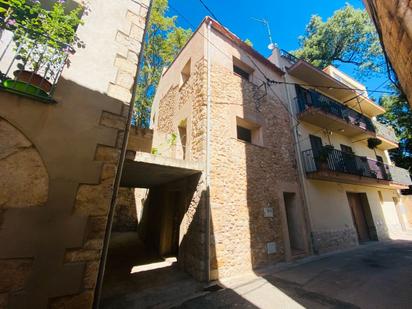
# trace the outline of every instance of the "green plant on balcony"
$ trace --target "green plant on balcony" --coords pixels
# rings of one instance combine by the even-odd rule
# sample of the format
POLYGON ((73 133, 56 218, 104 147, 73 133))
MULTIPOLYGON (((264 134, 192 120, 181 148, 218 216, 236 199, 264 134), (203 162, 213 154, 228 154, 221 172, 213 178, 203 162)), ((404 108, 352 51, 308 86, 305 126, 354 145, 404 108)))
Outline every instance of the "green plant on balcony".
POLYGON ((59 0, 53 3, 50 9, 44 9, 38 0, 0 0, 0 12, 2 23, 1 28, 11 30, 14 34, 13 39, 16 46, 16 59, 19 61, 17 67, 19 68, 14 73, 18 82, 28 83, 45 91, 49 92, 52 86, 48 79, 52 79, 56 77, 61 69, 65 64, 67 58, 67 54, 72 51, 70 45, 75 44, 80 47, 82 46, 81 42, 76 34, 76 30, 79 25, 83 23, 81 17, 84 7, 80 6, 68 12, 67 11, 64 0, 59 0))
POLYGON ((332 145, 325 145, 325 146, 321 148, 318 152, 317 157, 321 169, 327 169, 328 167, 328 159, 331 153, 333 152, 334 148, 332 145))
POLYGON ((374 150, 375 155, 376 157, 376 150, 377 146, 378 146, 383 142, 380 139, 376 138, 368 138, 367 143, 368 148, 374 150))

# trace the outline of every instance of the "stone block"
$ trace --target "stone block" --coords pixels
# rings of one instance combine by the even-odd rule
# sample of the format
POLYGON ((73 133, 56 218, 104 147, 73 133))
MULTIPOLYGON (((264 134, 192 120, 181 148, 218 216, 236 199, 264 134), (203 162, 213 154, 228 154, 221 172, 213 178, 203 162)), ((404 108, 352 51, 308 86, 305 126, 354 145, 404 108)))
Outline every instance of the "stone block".
POLYGON ((113 163, 117 165, 118 161, 120 157, 120 150, 112 147, 106 146, 98 145, 96 151, 95 160, 100 161, 104 161, 108 163, 113 163))
POLYGON ((124 117, 111 113, 103 111, 100 121, 100 124, 107 127, 114 128, 121 130, 124 130, 126 125, 127 119, 124 117))
POLYGON ((87 290, 79 294, 69 296, 61 297, 56 298, 50 301, 49 308, 52 309, 56 309, 87 308, 91 308, 93 303, 93 295, 94 295, 92 290, 87 290))
POLYGON ((114 84, 111 83, 109 86, 107 93, 110 96, 120 101, 125 102, 129 102, 131 99, 132 95, 130 89, 125 88, 121 86, 114 84))
POLYGON ((135 75, 136 70, 137 66, 132 62, 128 60, 128 59, 118 55, 115 60, 115 61, 114 65, 119 69, 125 72, 127 72, 133 75, 135 75))
POLYGON ((95 287, 98 273, 99 269, 99 261, 95 261, 91 262, 87 262, 86 264, 84 278, 83 283, 85 288, 88 289, 92 289, 95 287))
POLYGON ((67 249, 64 258, 64 262, 66 263, 77 262, 98 261, 100 258, 101 251, 99 250, 91 250, 85 249, 81 248, 83 249, 67 249))
POLYGON ((32 259, 8 259, 4 260, 0 260, 0 293, 5 292, 15 291, 23 288, 26 281, 31 272, 33 261, 32 259))
POLYGON ((124 88, 129 89, 133 86, 134 81, 134 77, 132 73, 125 71, 119 70, 115 81, 116 84, 124 88))
POLYGON ((113 191, 113 179, 107 179, 96 185, 81 184, 78 189, 76 197, 75 206, 75 211, 84 215, 97 216, 107 215, 110 205, 112 195, 113 191))

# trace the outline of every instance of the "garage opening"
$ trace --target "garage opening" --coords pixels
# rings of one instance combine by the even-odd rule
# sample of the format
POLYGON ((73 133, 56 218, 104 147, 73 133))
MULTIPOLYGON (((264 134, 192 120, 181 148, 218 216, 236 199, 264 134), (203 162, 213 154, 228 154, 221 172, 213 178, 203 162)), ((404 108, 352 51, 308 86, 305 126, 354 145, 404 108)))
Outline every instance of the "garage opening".
POLYGON ((378 240, 377 235, 377 231, 373 219, 366 193, 355 193, 347 192, 347 196, 349 203, 354 224, 358 237, 360 243, 366 242, 372 240, 378 240))

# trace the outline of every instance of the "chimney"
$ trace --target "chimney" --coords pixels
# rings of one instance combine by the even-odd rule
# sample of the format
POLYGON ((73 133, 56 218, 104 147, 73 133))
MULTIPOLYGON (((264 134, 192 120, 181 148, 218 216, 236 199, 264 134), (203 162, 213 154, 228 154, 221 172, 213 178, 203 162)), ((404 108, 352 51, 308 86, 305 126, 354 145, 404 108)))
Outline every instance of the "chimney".
POLYGON ((276 46, 278 45, 273 45, 272 49, 272 53, 269 57, 268 60, 274 64, 278 67, 282 69, 283 69, 282 58, 281 59, 280 49, 276 46))

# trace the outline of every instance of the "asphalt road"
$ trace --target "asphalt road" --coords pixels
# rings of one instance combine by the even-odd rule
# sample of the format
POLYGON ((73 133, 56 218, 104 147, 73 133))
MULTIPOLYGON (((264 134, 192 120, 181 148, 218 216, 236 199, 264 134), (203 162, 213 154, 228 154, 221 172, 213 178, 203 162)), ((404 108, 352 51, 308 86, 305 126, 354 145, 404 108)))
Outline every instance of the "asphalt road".
POLYGON ((412 308, 412 241, 402 240, 370 243, 352 250, 321 257, 310 258, 293 264, 283 265, 265 269, 255 273, 222 281, 225 288, 221 290, 196 297, 180 304, 177 308, 303 308, 397 308, 412 308))

